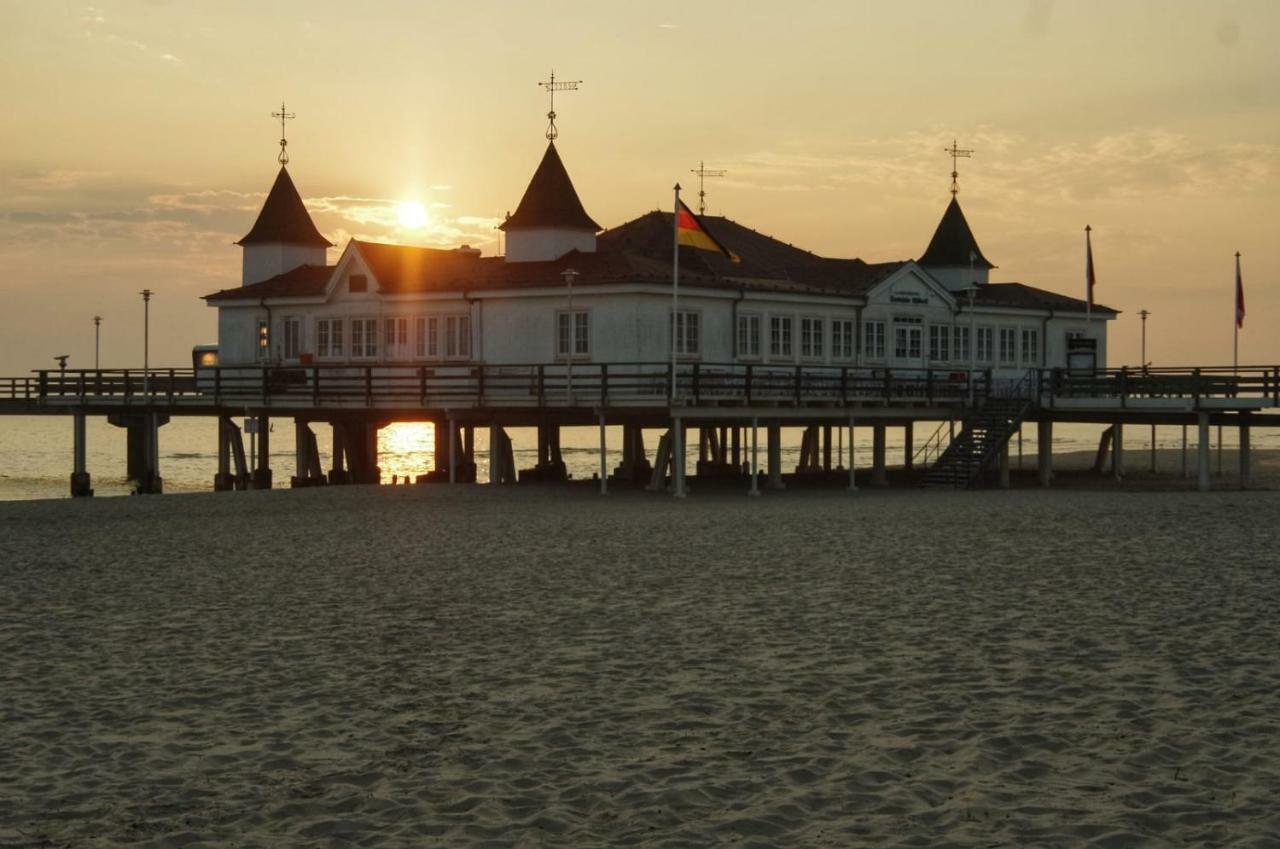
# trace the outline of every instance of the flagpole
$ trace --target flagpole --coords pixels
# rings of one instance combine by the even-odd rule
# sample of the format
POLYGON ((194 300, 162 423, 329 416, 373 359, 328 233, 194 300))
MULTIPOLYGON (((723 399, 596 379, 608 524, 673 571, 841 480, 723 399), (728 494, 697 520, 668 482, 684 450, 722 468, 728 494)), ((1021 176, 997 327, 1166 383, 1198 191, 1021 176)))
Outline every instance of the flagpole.
POLYGON ((670 324, 671 340, 671 401, 674 406, 677 392, 677 341, 678 299, 679 251, 679 231, 680 195, 681 187, 678 182, 674 187, 673 226, 673 287, 672 312, 670 324))
POLYGON ((1085 229, 1086 235, 1086 326, 1091 329, 1091 312, 1093 295, 1092 274, 1092 263, 1090 233, 1092 228, 1087 224, 1085 229))
POLYGON ((1242 287, 1240 263, 1240 253, 1236 251, 1236 269, 1233 317, 1233 374, 1238 374, 1238 347, 1239 331, 1241 322, 1240 309, 1241 291, 1242 287))

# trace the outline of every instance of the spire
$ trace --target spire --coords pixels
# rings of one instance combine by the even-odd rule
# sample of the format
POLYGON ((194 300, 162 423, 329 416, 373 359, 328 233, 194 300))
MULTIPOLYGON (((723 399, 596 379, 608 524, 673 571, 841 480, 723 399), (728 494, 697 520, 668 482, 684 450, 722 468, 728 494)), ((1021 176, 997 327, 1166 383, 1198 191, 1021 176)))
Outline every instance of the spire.
POLYGON ((499 226, 503 231, 526 228, 559 228, 587 231, 594 234, 602 228, 586 213, 552 140, 548 145, 545 154, 515 212, 499 226))
POLYGON ((925 252, 918 261, 921 266, 950 267, 971 267, 985 271, 995 267, 983 255, 954 194, 925 252))
POLYGON ((236 244, 243 245, 274 243, 328 248, 332 246, 317 230, 286 168, 283 164, 251 231, 236 244))

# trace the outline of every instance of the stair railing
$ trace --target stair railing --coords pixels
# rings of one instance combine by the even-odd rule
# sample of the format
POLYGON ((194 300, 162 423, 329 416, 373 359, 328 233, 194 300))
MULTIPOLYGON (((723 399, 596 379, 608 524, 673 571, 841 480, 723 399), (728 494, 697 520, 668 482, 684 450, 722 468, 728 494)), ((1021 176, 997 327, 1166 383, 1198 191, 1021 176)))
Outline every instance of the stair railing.
MULTIPOLYGON (((944 432, 949 434, 953 422, 949 420, 942 422, 939 426, 922 446, 914 453, 912 462, 915 466, 927 469, 931 464, 930 460, 936 460, 943 452, 946 446, 943 441, 944 432)), ((947 445, 950 441, 950 436, 947 436, 947 445)))

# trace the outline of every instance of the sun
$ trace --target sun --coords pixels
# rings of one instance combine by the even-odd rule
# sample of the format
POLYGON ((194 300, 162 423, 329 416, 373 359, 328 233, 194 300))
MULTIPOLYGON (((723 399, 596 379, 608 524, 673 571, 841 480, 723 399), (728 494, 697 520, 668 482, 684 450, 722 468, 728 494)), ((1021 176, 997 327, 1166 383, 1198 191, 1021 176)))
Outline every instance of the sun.
POLYGON ((400 203, 398 210, 399 223, 403 229, 417 230, 424 228, 428 221, 428 214, 424 206, 420 202, 407 201, 400 203))

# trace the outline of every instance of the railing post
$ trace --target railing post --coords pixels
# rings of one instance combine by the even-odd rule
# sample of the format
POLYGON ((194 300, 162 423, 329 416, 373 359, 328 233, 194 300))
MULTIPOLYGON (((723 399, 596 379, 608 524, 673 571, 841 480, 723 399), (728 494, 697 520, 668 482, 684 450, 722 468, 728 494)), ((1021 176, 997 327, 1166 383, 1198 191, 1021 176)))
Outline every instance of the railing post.
POLYGON ((427 389, 426 380, 426 367, 421 365, 418 369, 419 397, 419 405, 426 407, 426 402, 427 389))
POLYGON ((667 368, 667 385, 671 394, 670 402, 673 406, 675 402, 675 396, 677 389, 676 382, 675 363, 668 363, 667 368))
POLYGON ((1279 366, 1273 368, 1272 381, 1273 404, 1280 406, 1280 366, 1279 366))
POLYGON ((933 400, 933 369, 930 367, 926 369, 926 403, 932 406, 933 400))
POLYGON ((1193 369, 1193 396, 1195 407, 1198 408, 1200 404, 1202 392, 1201 383, 1201 371, 1198 367, 1193 369))
POLYGON ((128 369, 125 369, 123 376, 123 399, 125 404, 128 404, 131 393, 131 387, 130 374, 128 369))
POLYGON ((215 404, 219 404, 221 395, 221 366, 214 367, 214 396, 215 404))
POLYGON ((269 394, 269 367, 263 366, 261 370, 261 399, 263 403, 267 402, 269 394))
POLYGON ((745 398, 747 403, 751 404, 752 400, 753 378, 753 365, 749 364, 746 366, 745 385, 745 398))
POLYGON ((608 365, 604 363, 601 364, 600 391, 600 402, 602 407, 607 406, 608 390, 608 365))
POLYGON ((848 406, 848 367, 844 365, 841 369, 841 376, 840 380, 842 404, 848 406))
POLYGON ((884 395, 886 404, 890 404, 892 399, 892 383, 891 370, 887 366, 884 371, 884 395))
POLYGON ((538 406, 541 407, 545 406, 545 366, 540 363, 537 367, 537 390, 538 406))
POLYGON ((40 371, 38 381, 38 393, 41 400, 43 401, 47 399, 48 389, 48 376, 46 371, 40 371))
POLYGON ((484 400, 486 388, 486 378, 487 366, 482 364, 478 366, 477 406, 484 406, 484 400))
POLYGON ((312 394, 313 406, 319 407, 320 403, 320 371, 318 367, 313 365, 311 369, 312 375, 312 394))
POLYGON ((78 381, 78 397, 81 404, 85 403, 85 376, 83 372, 81 372, 78 381))
POLYGON ((800 406, 802 393, 802 366, 796 365, 794 373, 794 403, 800 406))
POLYGON ((693 363, 692 384, 692 391, 693 401, 695 405, 699 404, 700 398, 700 363, 693 363))
POLYGON ((175 370, 171 367, 168 371, 168 382, 167 401, 170 406, 173 404, 174 386, 175 380, 175 370))
POLYGON ((364 372, 365 394, 365 398, 366 406, 371 407, 373 398, 372 371, 372 366, 365 366, 364 372))

